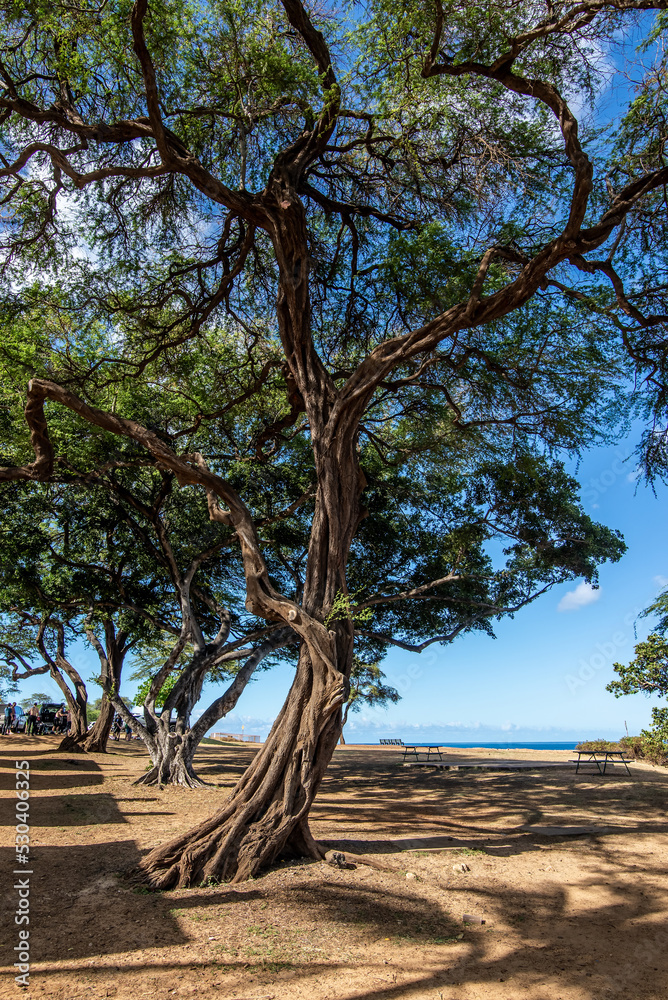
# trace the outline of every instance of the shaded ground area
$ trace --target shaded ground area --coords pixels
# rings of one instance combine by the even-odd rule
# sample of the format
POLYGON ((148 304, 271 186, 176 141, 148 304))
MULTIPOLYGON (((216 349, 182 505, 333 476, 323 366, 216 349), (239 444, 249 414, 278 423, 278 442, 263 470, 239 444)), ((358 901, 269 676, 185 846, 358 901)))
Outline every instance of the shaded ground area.
MULTIPOLYGON (((397 749, 344 748, 337 751, 313 814, 313 832, 330 846, 371 856, 391 872, 363 865, 342 870, 311 862, 281 864, 262 877, 239 886, 214 886, 156 894, 133 891, 119 876, 147 850, 205 817, 221 804, 257 748, 228 744, 202 746, 197 770, 212 786, 202 790, 133 788, 130 783, 148 764, 138 744, 113 745, 110 755, 75 756, 47 754, 48 738, 1 737, 0 807, 3 946, 1 996, 20 995, 13 981, 14 911, 14 760, 31 761, 31 976, 28 998, 179 997, 267 1000, 309 996, 317 1000, 480 1000, 602 1000, 665 1000, 668 993, 668 771, 632 764, 632 779, 617 770, 604 776, 558 770, 519 773, 448 771, 404 767, 397 749), (579 825, 595 832, 569 836, 579 825)), ((460 758, 479 759, 494 752, 460 751, 460 758)), ((551 753, 547 758, 568 760, 569 754, 551 753)))

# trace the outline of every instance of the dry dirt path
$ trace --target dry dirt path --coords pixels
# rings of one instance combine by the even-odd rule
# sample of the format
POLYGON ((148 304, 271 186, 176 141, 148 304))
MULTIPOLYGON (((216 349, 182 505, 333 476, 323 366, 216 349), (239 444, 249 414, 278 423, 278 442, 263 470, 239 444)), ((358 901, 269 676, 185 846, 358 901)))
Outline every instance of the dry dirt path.
MULTIPOLYGON (((668 772, 634 764, 632 780, 617 771, 604 777, 560 771, 507 773, 427 770, 403 767, 396 749, 346 747, 337 752, 312 815, 315 836, 340 850, 373 855, 392 872, 365 866, 342 870, 311 862, 283 864, 252 882, 151 894, 134 891, 119 877, 142 853, 217 809, 255 750, 250 746, 203 746, 198 770, 212 785, 204 790, 133 788, 130 781, 145 769, 147 758, 135 744, 113 745, 110 755, 71 756, 46 753, 48 739, 2 737, 1 807, 2 997, 53 998, 204 998, 208 1000, 404 1000, 666 1000, 668 993, 668 772), (30 760, 32 857, 30 883, 31 976, 28 990, 20 990, 13 981, 14 911, 14 760, 30 760), (581 827, 595 831, 581 836, 549 835, 553 827, 581 827), (465 913, 485 923, 463 923, 465 913)), ((473 750, 459 753, 477 759, 494 753, 473 750)))

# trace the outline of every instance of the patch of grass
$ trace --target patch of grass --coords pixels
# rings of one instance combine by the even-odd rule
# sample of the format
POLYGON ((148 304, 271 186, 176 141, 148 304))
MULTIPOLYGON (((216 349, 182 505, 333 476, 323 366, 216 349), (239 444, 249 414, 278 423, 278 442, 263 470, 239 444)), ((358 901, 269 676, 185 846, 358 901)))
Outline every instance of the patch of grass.
POLYGON ((473 848, 463 847, 455 850, 454 853, 461 856, 477 856, 484 855, 487 853, 481 849, 477 849, 473 848))
POLYGON ((237 966, 227 963, 223 963, 216 961, 212 961, 210 964, 218 970, 223 973, 228 973, 237 972, 238 970, 237 966))
POLYGON ((279 971, 286 968, 292 968, 294 964, 293 960, 295 956, 290 948, 271 941, 260 941, 257 946, 247 946, 242 949, 243 955, 259 968, 271 971, 279 971))
POLYGON ((247 925, 243 930, 247 940, 236 942, 236 949, 228 943, 226 950, 228 955, 234 954, 249 964, 245 968, 259 972, 278 972, 301 966, 317 958, 322 960, 323 950, 312 945, 310 940, 302 940, 303 934, 298 928, 284 928, 268 923, 247 925))
POLYGON ((254 964, 250 964, 245 971, 260 974, 264 972, 271 972, 273 973, 292 970, 296 968, 295 963, 289 961, 269 960, 254 964))
POLYGON ((213 876, 209 876, 199 884, 198 888, 202 888, 217 887, 223 884, 220 880, 213 876))

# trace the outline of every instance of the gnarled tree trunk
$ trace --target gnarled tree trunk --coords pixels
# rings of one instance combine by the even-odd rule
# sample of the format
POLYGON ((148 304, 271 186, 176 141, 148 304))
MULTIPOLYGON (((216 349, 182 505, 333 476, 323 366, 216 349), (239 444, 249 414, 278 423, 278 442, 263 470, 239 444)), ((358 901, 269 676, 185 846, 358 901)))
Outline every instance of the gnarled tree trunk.
POLYGON ((81 745, 82 735, 71 730, 62 740, 54 752, 77 752, 81 753, 85 752, 81 745))
POLYGON ((56 661, 56 666, 67 673, 76 691, 73 697, 59 670, 51 668, 51 675, 58 684, 65 697, 71 717, 71 726, 69 732, 57 747, 55 752, 84 752, 81 743, 87 733, 87 694, 85 686, 78 672, 60 655, 56 661))
POLYGON ((142 877, 157 889, 195 885, 207 879, 239 881, 252 876, 282 854, 320 858, 323 854, 308 829, 308 813, 339 737, 344 686, 342 674, 335 677, 321 669, 321 663, 313 664, 308 648, 302 647, 297 673, 288 697, 267 739, 222 809, 199 826, 151 852, 139 867, 142 877))
MULTIPOLYGON (((105 647, 102 646, 89 624, 87 634, 100 659, 101 671, 100 679, 103 686, 115 691, 119 690, 124 658, 129 649, 128 634, 122 630, 117 634, 113 622, 107 618, 104 622, 105 640, 105 647)), ((80 752, 106 753, 108 740, 115 712, 114 707, 105 689, 102 697, 100 715, 91 729, 87 729, 86 720, 79 721, 75 733, 74 724, 74 713, 72 731, 60 745, 58 750, 72 750, 80 752)))
POLYGON ((342 719, 341 726, 341 732, 339 741, 340 745, 346 745, 346 743, 343 732, 345 726, 347 722, 350 706, 350 701, 348 701, 345 708, 342 719))
POLYGON ((192 788, 200 788, 207 784, 198 777, 193 768, 193 758, 199 742, 192 739, 189 733, 185 735, 175 732, 168 732, 162 726, 153 735, 153 744, 149 748, 152 760, 152 766, 147 772, 134 782, 135 785, 160 785, 174 784, 192 788))
MULTIPOLYGON (((170 710, 166 710, 159 716, 145 709, 145 724, 141 725, 130 714, 121 700, 116 698, 117 708, 136 734, 143 740, 151 756, 152 766, 133 784, 140 785, 155 785, 176 784, 193 788, 205 787, 207 783, 201 780, 194 771, 193 759, 200 742, 210 727, 233 709, 255 669, 265 657, 280 647, 294 642, 297 638, 291 627, 276 631, 253 651, 222 696, 215 700, 191 727, 189 723, 192 710, 201 692, 207 661, 202 659, 197 670, 173 691, 172 703, 177 712, 175 731, 170 732, 170 710)), ((166 701, 165 710, 170 707, 166 701)))
POLYGON ((115 712, 114 708, 105 693, 102 698, 100 713, 91 730, 88 731, 83 738, 80 745, 82 750, 93 753, 106 753, 107 749, 107 745, 115 712))

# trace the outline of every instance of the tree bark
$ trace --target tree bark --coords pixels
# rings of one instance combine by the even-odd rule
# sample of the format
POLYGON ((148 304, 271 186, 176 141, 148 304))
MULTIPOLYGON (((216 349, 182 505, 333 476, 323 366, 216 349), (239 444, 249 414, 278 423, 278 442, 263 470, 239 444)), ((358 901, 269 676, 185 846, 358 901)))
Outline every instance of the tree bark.
POLYGON ((103 694, 101 705, 100 714, 92 729, 87 732, 81 743, 81 749, 86 752, 97 753, 107 753, 107 744, 111 729, 115 712, 114 708, 107 696, 103 694))
POLYGON ((58 753, 69 752, 81 753, 85 752, 81 746, 79 738, 69 733, 63 739, 54 752, 58 753))
POLYGON ((87 694, 85 686, 77 671, 63 657, 59 656, 54 667, 52 666, 50 671, 51 675, 63 692, 71 715, 71 725, 70 732, 66 735, 58 746, 55 752, 84 752, 81 743, 87 732, 87 694), (65 670, 73 684, 76 692, 73 696, 59 670, 65 670))
POLYGON ((171 784, 194 788, 204 787, 208 784, 198 777, 193 768, 193 757, 199 741, 195 742, 186 736, 176 733, 166 732, 161 726, 153 736, 155 746, 151 748, 152 765, 148 771, 133 783, 134 785, 161 786, 171 784))
POLYGON ((339 741, 340 745, 346 745, 346 742, 343 733, 344 728, 346 724, 348 717, 350 705, 350 701, 348 701, 345 708, 342 719, 341 726, 341 732, 339 741))
POLYGON ((313 664, 310 652, 302 646, 297 673, 288 697, 267 739, 222 809, 203 823, 149 854, 139 868, 140 877, 157 889, 192 886, 208 880, 237 882, 252 876, 281 855, 321 858, 324 854, 311 835, 308 825, 308 813, 340 734, 342 685, 313 664))

